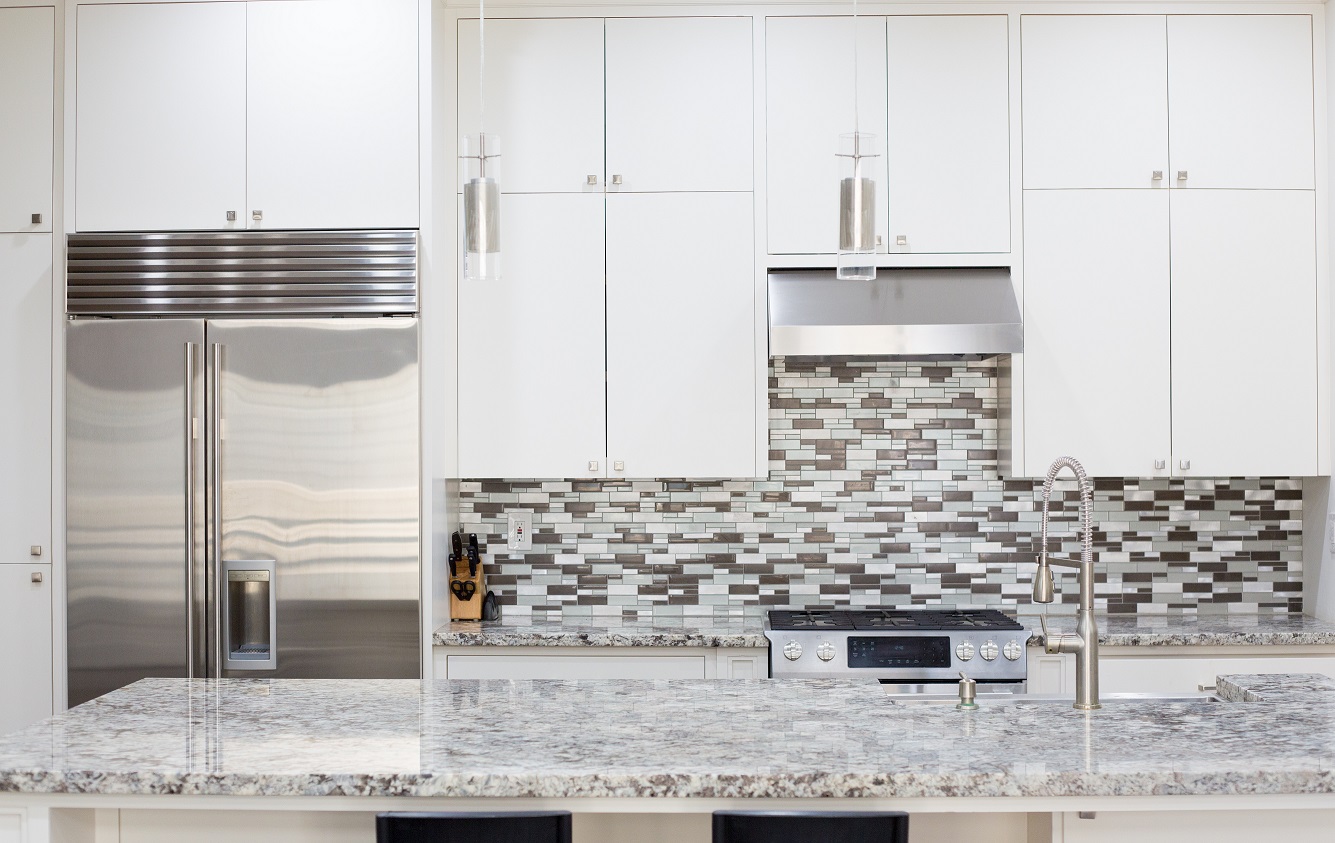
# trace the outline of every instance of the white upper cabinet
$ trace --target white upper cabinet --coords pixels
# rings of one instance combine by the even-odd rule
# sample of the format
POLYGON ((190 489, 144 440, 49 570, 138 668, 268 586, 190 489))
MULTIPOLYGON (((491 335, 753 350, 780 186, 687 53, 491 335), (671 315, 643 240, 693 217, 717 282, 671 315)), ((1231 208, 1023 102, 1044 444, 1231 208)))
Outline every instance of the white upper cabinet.
POLYGON ((29 555, 30 546, 39 546, 49 555, 51 542, 51 370, 53 282, 52 263, 52 234, 0 234, 0 345, 0 393, 10 398, 0 405, 0 462, 7 482, 0 484, 0 564, 47 562, 50 555, 35 559, 29 555))
POLYGON ((1167 48, 1164 16, 1158 15, 1024 15, 1021 19, 1023 174, 1024 188, 1135 188, 1167 185, 1168 148, 1167 48), (1155 170, 1163 175, 1162 181, 1153 179, 1155 170))
POLYGON ((501 281, 481 282, 460 278, 458 315, 460 472, 463 477, 601 477, 606 446, 605 408, 604 197, 600 194, 505 194, 500 205, 507 244, 501 281))
POLYGON ((80 230, 415 227, 418 219, 418 65, 417 2, 409 0, 310 0, 301 2, 107 4, 77 6, 75 167, 76 227, 80 230))
MULTIPOLYGON (((1005 15, 859 17, 857 34, 856 129, 877 135, 881 157, 877 163, 882 194, 877 211, 878 251, 892 253, 1010 252, 1009 38, 1005 15)), ((768 217, 767 250, 769 254, 833 254, 837 249, 839 169, 835 155, 838 135, 855 131, 853 23, 852 17, 774 17, 766 19, 766 168, 768 217)))
POLYGON ((499 19, 486 22, 485 124, 483 128, 478 81, 478 20, 460 20, 458 38, 458 109, 460 134, 476 134, 482 128, 499 136, 502 147, 501 191, 508 193, 576 193, 602 190, 604 167, 604 21, 600 18, 573 18, 565 19, 499 19))
POLYGON ((247 7, 247 210, 262 212, 260 220, 250 219, 253 228, 416 228, 418 220, 418 57, 416 0, 310 0, 306 2, 248 2, 247 7))
POLYGON ((1306 15, 1176 15, 1168 17, 1168 88, 1171 107, 1170 140, 1172 180, 1176 187, 1228 188, 1314 189, 1315 185, 1313 101, 1313 70, 1311 17, 1306 15))
POLYGON ((51 232, 54 105, 54 8, 27 7, 23 8, 0 8, 0 116, 0 220, 0 232, 51 232))
POLYGON ((1316 203, 1313 191, 1210 190, 1172 193, 1172 259, 1173 473, 1188 476, 1305 476, 1317 474, 1317 362, 1316 203))
POLYGON ((1024 15, 1021 22, 1024 185, 1026 189, 1136 187, 1314 189, 1313 60, 1310 15, 1024 15))
POLYGON ((1169 285, 1169 193, 1165 191, 1122 190, 1026 191, 1024 198, 1024 420, 1024 476, 1043 476, 1052 460, 1066 453, 1076 456, 1091 475, 1121 477, 1168 476, 1171 440, 1169 285))
POLYGON ((751 191, 753 183, 753 147, 752 18, 618 18, 606 20, 606 149, 609 189, 623 192, 706 191, 751 191))
MULTIPOLYGON (((833 254, 838 246, 839 168, 836 156, 838 135, 854 132, 854 55, 858 59, 857 88, 857 126, 860 131, 876 134, 883 145, 887 126, 886 70, 886 18, 871 16, 858 18, 858 50, 852 50, 854 26, 852 17, 772 17, 766 19, 766 138, 768 209, 767 251, 771 254, 833 254)), ((878 212, 877 231, 884 243, 885 215, 878 212)))
POLYGON ((1010 252, 1010 155, 1008 26, 1006 15, 961 16, 893 16, 888 18, 888 130, 885 163, 889 252, 935 253, 1010 252))
POLYGON ((77 229, 86 231, 244 228, 246 218, 246 3, 184 3, 128 5, 82 5, 77 7, 75 170, 77 229), (236 221, 227 221, 228 212, 235 212, 236 221))
POLYGON ((607 224, 607 443, 611 477, 752 477, 757 475, 757 366, 755 334, 753 215, 751 194, 609 194, 607 224))

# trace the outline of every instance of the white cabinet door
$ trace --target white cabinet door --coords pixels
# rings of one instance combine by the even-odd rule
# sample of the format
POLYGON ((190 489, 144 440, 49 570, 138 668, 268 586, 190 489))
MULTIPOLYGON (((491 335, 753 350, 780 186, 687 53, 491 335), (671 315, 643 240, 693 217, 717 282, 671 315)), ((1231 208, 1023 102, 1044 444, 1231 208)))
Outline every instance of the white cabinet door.
POLYGON ((1152 179, 1153 172, 1168 170, 1167 45, 1163 15, 1024 15, 1021 19, 1023 180, 1026 189, 1167 186, 1169 173, 1158 183, 1152 179))
MULTIPOLYGON (((85 5, 77 6, 75 224, 81 231, 244 228, 246 195, 246 3, 213 3, 85 5), (237 221, 227 222, 228 211, 236 211, 237 221)), ((288 105, 299 108, 295 94, 288 105)))
POLYGON ((886 148, 887 251, 919 253, 1006 252, 1010 250, 1010 205, 1009 52, 1007 17, 1003 15, 894 16, 888 17, 888 136, 886 148))
POLYGON ((27 726, 52 714, 52 643, 51 632, 52 614, 50 565, 0 564, 0 639, 8 643, 0 655, 0 707, 0 734, 4 734, 27 726), (41 574, 41 582, 33 582, 33 574, 41 574))
POLYGON ((1026 191, 1024 194, 1024 434, 1027 476, 1042 476, 1053 459, 1068 454, 1080 460, 1091 475, 1122 477, 1166 475, 1171 446, 1169 328, 1169 192, 1139 190, 1026 191), (1155 470, 1155 460, 1164 460, 1165 469, 1155 470))
POLYGON ((252 228, 414 228, 418 222, 418 4, 413 0, 312 0, 308 2, 247 2, 247 211, 262 211, 262 221, 245 216, 252 228))
POLYGON ((459 421, 459 470, 464 477, 575 477, 602 476, 605 435, 604 195, 528 194, 503 197, 501 216, 506 241, 502 280, 495 282, 460 281, 458 319, 460 412, 459 421), (590 460, 599 462, 597 470, 589 471, 590 460))
POLYGON ((752 198, 751 194, 710 194, 608 195, 607 230, 608 453, 613 477, 757 477, 757 378, 752 198))
POLYGON ((513 654, 491 655, 450 655, 446 657, 447 678, 452 679, 552 679, 577 680, 638 679, 647 680, 670 679, 707 679, 706 659, 713 653, 700 652, 687 655, 630 656, 607 653, 588 655, 517 655, 513 654))
POLYGON ((1314 188, 1313 70, 1311 18, 1307 15, 1174 15, 1168 17, 1170 128, 1171 167, 1174 187, 1306 189, 1314 188), (1187 179, 1177 178, 1185 170, 1187 179))
POLYGON ((1315 197, 1311 191, 1181 191, 1172 192, 1171 212, 1173 461, 1175 474, 1193 476, 1301 476, 1317 474, 1317 303, 1315 197))
POLYGON ((54 8, 0 8, 0 116, 0 220, 0 232, 51 231, 52 193, 52 167, 54 151, 54 8), (40 215, 41 222, 33 223, 33 214, 40 215))
MULTIPOLYGON (((564 19, 503 19, 486 21, 485 130, 499 135, 502 146, 501 188, 506 193, 563 192, 602 192, 604 167, 604 25, 602 18, 572 18, 564 19), (595 176, 597 184, 589 185, 588 176, 595 176)), ((479 84, 478 21, 460 19, 458 37, 458 126, 460 134, 476 134, 481 124, 479 84)))
POLYGON ((40 545, 46 562, 51 551, 51 410, 52 280, 52 236, 48 234, 0 234, 0 362, 0 393, 8 398, 0 404, 0 487, 0 563, 33 563, 29 548, 40 545))
POLYGON ((622 185, 609 187, 625 192, 702 191, 751 191, 753 183, 753 100, 752 17, 713 17, 709 18, 622 18, 606 20, 606 155, 609 183, 621 176, 622 185))
MULTIPOLYGON (((767 252, 771 254, 834 254, 838 246, 839 169, 836 157, 838 135, 854 131, 854 51, 850 48, 854 32, 852 17, 773 17, 766 19, 766 179, 768 190, 767 252)), ((875 16, 858 18, 858 129, 875 134, 884 145, 886 130, 886 18, 875 16)), ((883 214, 878 214, 877 231, 884 239, 886 222, 883 214)))

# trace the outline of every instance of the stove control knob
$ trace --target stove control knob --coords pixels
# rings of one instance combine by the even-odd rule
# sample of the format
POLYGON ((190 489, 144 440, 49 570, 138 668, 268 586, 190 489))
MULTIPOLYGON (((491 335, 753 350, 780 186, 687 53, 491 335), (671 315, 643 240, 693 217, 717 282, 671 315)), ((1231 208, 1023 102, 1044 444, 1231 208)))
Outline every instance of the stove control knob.
POLYGON ((1013 639, 1006 644, 1003 651, 1005 656, 1008 660, 1015 661, 1019 660, 1024 655, 1024 649, 1019 640, 1013 639))
POLYGON ((968 661, 973 658, 975 651, 974 645, 966 641, 957 645, 955 649, 955 654, 960 661, 968 661))
POLYGON ((979 649, 979 653, 984 660, 989 661, 995 660, 999 654, 999 649, 996 643, 992 640, 988 640, 981 645, 979 649))
POLYGON ((829 661, 833 659, 835 655, 835 648, 833 644, 829 642, 821 642, 817 649, 817 656, 823 661, 829 661))
POLYGON ((795 661, 802 655, 803 649, 800 643, 794 640, 788 640, 783 647, 783 653, 786 658, 791 661, 795 661))

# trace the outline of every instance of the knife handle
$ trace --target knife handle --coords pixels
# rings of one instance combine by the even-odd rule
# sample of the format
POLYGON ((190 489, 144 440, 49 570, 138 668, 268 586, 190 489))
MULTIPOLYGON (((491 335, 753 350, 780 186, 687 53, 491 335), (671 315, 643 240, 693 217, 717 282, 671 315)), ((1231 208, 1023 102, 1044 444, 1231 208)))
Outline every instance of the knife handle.
POLYGON ((469 574, 470 578, 476 578, 480 561, 480 553, 478 540, 476 533, 470 533, 468 539, 468 550, 469 574))
POLYGON ((448 557, 450 576, 453 578, 457 578, 457 564, 458 558, 452 551, 448 557))

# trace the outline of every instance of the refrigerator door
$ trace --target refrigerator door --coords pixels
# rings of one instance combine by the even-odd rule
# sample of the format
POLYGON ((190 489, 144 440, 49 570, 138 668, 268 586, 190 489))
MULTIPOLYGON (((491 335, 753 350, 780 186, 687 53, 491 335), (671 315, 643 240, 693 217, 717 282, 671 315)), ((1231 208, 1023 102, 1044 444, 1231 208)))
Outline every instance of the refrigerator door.
POLYGON ((71 320, 66 329, 68 648, 69 703, 71 707, 143 677, 180 677, 203 674, 203 479, 197 444, 201 435, 204 321, 185 319, 71 320), (189 585, 195 584, 197 601, 186 601, 189 585))
POLYGON ((419 601, 419 471, 418 326, 414 317, 209 321, 206 334, 211 378, 209 393, 211 487, 222 490, 208 502, 221 540, 213 557, 210 590, 219 609, 210 615, 213 645, 211 675, 325 678, 417 678, 420 674, 419 601))

